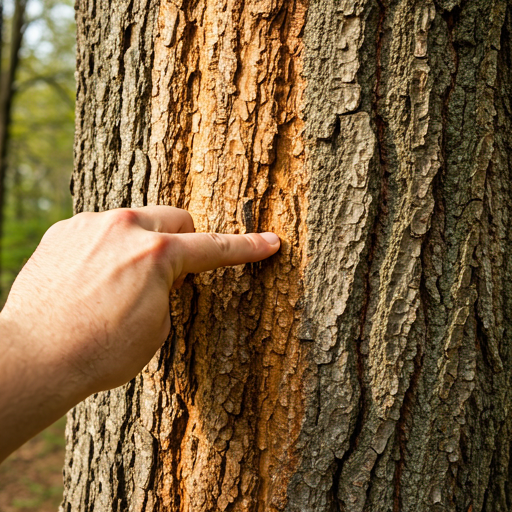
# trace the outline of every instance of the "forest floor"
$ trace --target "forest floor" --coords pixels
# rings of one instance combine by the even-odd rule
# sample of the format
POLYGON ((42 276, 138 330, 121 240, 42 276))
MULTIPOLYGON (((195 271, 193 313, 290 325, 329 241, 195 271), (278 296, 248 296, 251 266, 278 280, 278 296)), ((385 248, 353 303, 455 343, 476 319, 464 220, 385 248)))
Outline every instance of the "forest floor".
POLYGON ((62 499, 63 488, 62 481, 62 471, 65 447, 64 434, 66 418, 63 417, 53 425, 28 442, 6 460, 0 467, 0 512, 57 512, 59 506, 62 499))

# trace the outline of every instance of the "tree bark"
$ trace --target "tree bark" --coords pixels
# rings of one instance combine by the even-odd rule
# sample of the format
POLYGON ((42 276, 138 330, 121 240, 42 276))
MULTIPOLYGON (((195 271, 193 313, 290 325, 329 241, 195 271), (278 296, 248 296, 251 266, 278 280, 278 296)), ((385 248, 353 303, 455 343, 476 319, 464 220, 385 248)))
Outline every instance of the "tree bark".
POLYGON ((512 509, 511 435, 512 297, 511 275, 512 5, 505 0, 267 0, 121 1, 113 3, 85 0, 77 3, 78 43, 76 164, 72 184, 76 212, 167 203, 190 210, 199 231, 240 233, 272 229, 282 237, 282 250, 269 261, 194 276, 171 299, 172 329, 167 343, 137 378, 124 387, 91 397, 69 413, 63 511, 289 511, 508 511, 512 509))

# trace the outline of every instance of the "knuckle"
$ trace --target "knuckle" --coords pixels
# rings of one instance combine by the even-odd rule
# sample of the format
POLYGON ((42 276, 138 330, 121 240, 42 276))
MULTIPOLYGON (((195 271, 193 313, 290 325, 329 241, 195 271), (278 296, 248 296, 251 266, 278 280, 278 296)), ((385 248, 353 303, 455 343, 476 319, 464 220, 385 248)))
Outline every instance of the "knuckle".
POLYGON ((168 251, 169 246, 169 242, 168 238, 164 235, 157 233, 151 233, 151 235, 148 239, 145 246, 145 253, 153 260, 158 262, 163 259, 166 255, 168 251))
POLYGON ((180 208, 169 206, 170 211, 172 215, 179 219, 182 226, 180 229, 180 232, 192 232, 195 230, 194 223, 193 219, 191 215, 187 210, 180 208))
POLYGON ((136 223, 138 218, 138 214, 134 209, 126 208, 120 208, 107 212, 108 217, 111 222, 115 224, 127 224, 132 225, 136 223))
POLYGON ((177 209, 189 222, 193 224, 193 219, 191 215, 187 210, 181 209, 177 209))
POLYGON ((183 210, 187 219, 188 227, 191 232, 193 232, 195 231, 195 227, 193 218, 189 212, 185 210, 183 210))
POLYGON ((220 253, 223 254, 228 253, 230 250, 230 242, 228 238, 215 233, 209 233, 208 235, 212 240, 220 253))
POLYGON ((248 235, 245 237, 252 252, 257 252, 260 247, 260 245, 259 240, 255 239, 257 238, 251 235, 248 235))

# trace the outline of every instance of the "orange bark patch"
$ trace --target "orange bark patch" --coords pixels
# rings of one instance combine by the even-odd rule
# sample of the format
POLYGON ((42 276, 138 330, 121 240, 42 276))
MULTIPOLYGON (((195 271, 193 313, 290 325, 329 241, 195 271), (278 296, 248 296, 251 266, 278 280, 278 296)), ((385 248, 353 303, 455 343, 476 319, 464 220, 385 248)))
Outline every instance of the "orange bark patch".
POLYGON ((196 276, 172 301, 173 319, 173 358, 163 357, 163 367, 146 374, 147 399, 153 404, 155 415, 172 417, 174 422, 159 417, 150 428, 160 440, 158 493, 161 506, 182 510, 254 510, 256 499, 260 510, 281 510, 286 504, 286 488, 301 455, 294 449, 303 416, 302 377, 307 365, 303 346, 295 335, 301 311, 298 305, 302 292, 308 177, 305 169, 301 101, 306 82, 301 78, 302 54, 301 32, 308 7, 304 2, 246 2, 243 6, 237 1, 218 2, 202 1, 192 6, 178 2, 161 4, 156 38, 153 78, 151 174, 148 201, 186 207, 193 216, 197 230, 237 233, 272 230, 282 238, 282 251, 270 261, 196 276), (180 408, 187 425, 180 431, 176 413, 180 408), (178 443, 168 437, 180 435, 178 443), (162 437, 162 424, 169 424, 162 437))

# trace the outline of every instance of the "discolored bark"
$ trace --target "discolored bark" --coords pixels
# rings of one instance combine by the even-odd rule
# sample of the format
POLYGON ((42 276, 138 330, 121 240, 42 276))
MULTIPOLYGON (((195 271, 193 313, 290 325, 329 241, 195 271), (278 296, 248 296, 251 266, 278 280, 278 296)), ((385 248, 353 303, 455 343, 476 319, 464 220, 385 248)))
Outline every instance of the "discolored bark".
POLYGON ((249 0, 134 0, 111 3, 86 0, 77 3, 78 42, 76 166, 72 183, 76 211, 97 211, 117 207, 164 203, 189 209, 199 230, 238 233, 272 229, 282 237, 282 251, 269 261, 194 276, 171 299, 172 329, 167 343, 137 378, 124 387, 92 397, 69 413, 63 511, 110 511, 298 511, 507 511, 512 508, 510 395, 512 294, 511 265, 512 6, 505 0, 249 0))

